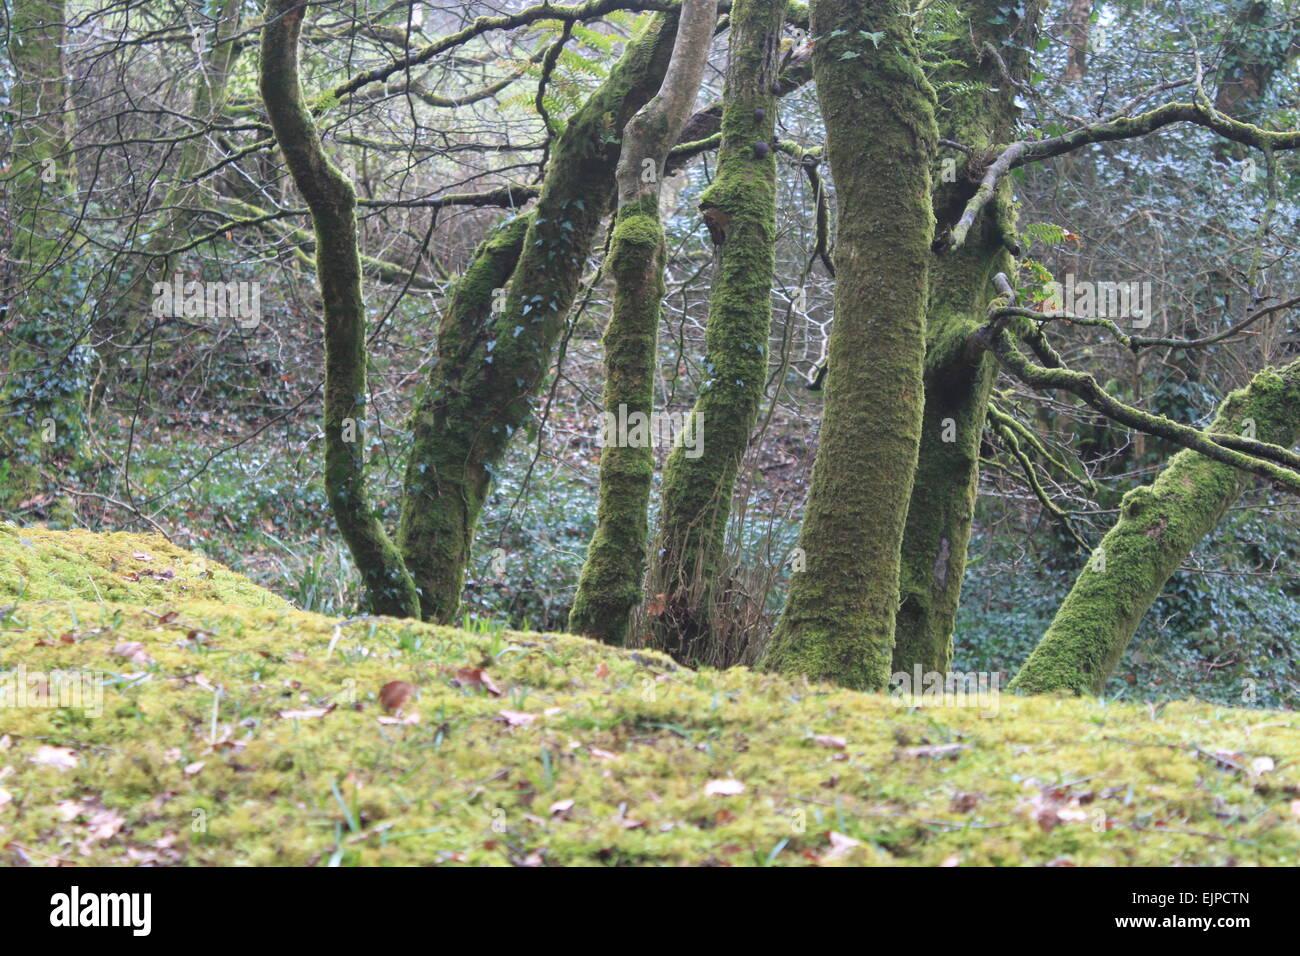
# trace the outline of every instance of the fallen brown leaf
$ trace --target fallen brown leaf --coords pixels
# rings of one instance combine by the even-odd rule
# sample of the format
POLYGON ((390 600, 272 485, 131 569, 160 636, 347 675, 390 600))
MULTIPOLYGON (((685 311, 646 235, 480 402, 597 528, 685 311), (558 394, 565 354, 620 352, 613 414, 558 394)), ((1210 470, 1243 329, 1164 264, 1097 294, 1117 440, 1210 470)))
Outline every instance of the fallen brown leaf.
POLYGON ((382 715, 377 717, 377 721, 381 724, 386 725, 412 725, 420 723, 421 715, 417 712, 413 712, 403 716, 386 716, 382 715))
POLYGON ((414 693, 415 689, 414 685, 406 681, 395 680, 388 682, 382 686, 379 692, 379 700, 386 712, 400 711, 414 693))
POLYGON ((138 642, 125 642, 115 646, 112 651, 112 655, 124 658, 139 666, 146 666, 153 662, 153 658, 146 652, 144 643, 138 642))
POLYGON ((485 669, 481 668, 464 668, 456 671, 455 679, 462 686, 481 687, 493 696, 501 696, 502 692, 485 669))

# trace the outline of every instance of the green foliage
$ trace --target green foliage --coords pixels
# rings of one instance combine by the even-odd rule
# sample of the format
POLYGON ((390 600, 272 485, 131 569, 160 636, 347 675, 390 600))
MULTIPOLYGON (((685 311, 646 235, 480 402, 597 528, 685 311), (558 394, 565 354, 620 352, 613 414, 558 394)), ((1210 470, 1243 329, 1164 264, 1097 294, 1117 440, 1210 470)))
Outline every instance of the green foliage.
POLYGON ((953 0, 935 0, 935 2, 918 4, 918 8, 908 15, 913 18, 913 35, 917 44, 922 69, 933 87, 941 107, 953 100, 959 100, 990 91, 991 87, 986 83, 965 78, 961 75, 967 72, 967 63, 949 56, 957 43, 968 42, 969 26, 969 15, 966 9, 953 0))
POLYGON ((1027 223, 1021 227, 1021 236, 1026 243, 1035 242, 1048 246, 1054 246, 1065 240, 1067 233, 1065 229, 1055 224, 1043 222, 1027 223))
POLYGON ((521 502, 520 493, 535 448, 520 441, 497 471, 475 539, 472 565, 467 569, 463 607, 477 616, 506 620, 514 628, 544 631, 565 630, 575 588, 595 523, 596 499, 594 486, 566 471, 553 475, 540 470, 554 468, 543 460, 531 478, 530 491, 521 502))
MULTIPOLYGON (((543 104, 552 120, 557 123, 578 109, 595 86, 609 76, 611 64, 618 59, 623 40, 617 33, 599 31, 575 23, 571 29, 571 38, 560 54, 548 77, 543 104)), ((528 63, 524 72, 530 82, 520 84, 518 90, 499 98, 502 105, 513 109, 534 110, 537 85, 544 75, 542 62, 528 63)), ((562 34, 562 23, 558 21, 542 21, 534 31, 540 45, 546 46, 558 41, 562 34)))
MULTIPOLYGON (((1174 575, 1142 622, 1130 649, 1105 687, 1105 698, 1157 701, 1192 697, 1230 706, 1293 709, 1300 705, 1300 665, 1293 650, 1300 638, 1300 578, 1292 573, 1264 573, 1264 569, 1294 568, 1300 560, 1300 531, 1252 510, 1233 511, 1184 563, 1185 570, 1174 575)), ((953 669, 1015 672, 1046 630, 1075 577, 1074 568, 1053 568, 1057 562, 1023 551, 1011 540, 985 531, 974 536, 956 631, 953 669)))
POLYGON ((1031 307, 1052 295, 1055 276, 1038 260, 1025 258, 1018 263, 1019 267, 1016 288, 1019 302, 1031 307))

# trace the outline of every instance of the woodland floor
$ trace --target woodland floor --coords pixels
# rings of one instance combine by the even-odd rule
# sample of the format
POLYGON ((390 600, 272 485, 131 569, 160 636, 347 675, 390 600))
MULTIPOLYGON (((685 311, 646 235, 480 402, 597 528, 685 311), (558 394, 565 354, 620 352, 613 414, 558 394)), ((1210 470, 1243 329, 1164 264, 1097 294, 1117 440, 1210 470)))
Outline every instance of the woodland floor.
POLYGON ((1138 706, 1083 699, 999 697, 992 707, 905 706, 887 696, 798 683, 745 670, 691 672, 654 653, 621 651, 570 635, 461 630, 382 618, 340 619, 304 612, 222 567, 152 536, 51 531, 0 524, 0 681, 20 671, 34 687, 57 672, 92 673, 103 684, 102 707, 0 706, 0 865, 257 864, 1073 865, 1300 864, 1300 714, 1185 702, 1138 706), (409 682, 415 693, 389 714, 378 693, 391 681, 409 682))

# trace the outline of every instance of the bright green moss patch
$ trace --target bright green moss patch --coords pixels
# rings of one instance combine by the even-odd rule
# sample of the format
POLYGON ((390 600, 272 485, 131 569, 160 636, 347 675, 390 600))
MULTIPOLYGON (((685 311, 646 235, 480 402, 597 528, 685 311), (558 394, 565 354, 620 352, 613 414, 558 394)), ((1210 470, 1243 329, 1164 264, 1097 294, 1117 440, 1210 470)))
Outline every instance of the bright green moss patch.
MULTIPOLYGON (((546 864, 1278 864, 1300 863, 1300 715, 1183 703, 1160 708, 1109 705, 1090 699, 1001 697, 996 708, 900 709, 886 697, 804 684, 744 670, 691 672, 654 653, 624 651, 568 635, 482 634, 383 618, 334 619, 298 611, 265 594, 262 607, 239 607, 226 595, 194 592, 193 558, 146 537, 3 529, 0 559, 7 582, 19 557, 36 576, 20 603, 0 607, 0 680, 21 672, 34 688, 58 673, 94 676, 103 699, 83 698, 81 707, 0 706, 0 864, 546 864), (116 552, 146 552, 177 571, 172 579, 127 582, 112 602, 79 593, 75 567, 103 587, 116 552), (387 717, 377 697, 381 686, 400 679, 416 687, 400 718, 387 717)), ((248 605, 257 589, 212 564, 207 566, 248 605)))
POLYGON ((285 601, 216 563, 173 545, 159 535, 98 534, 82 531, 51 531, 38 526, 21 529, 0 521, 0 606, 16 601, 83 600, 118 602, 126 604, 149 604, 178 599, 212 601, 240 607, 288 607, 285 601))

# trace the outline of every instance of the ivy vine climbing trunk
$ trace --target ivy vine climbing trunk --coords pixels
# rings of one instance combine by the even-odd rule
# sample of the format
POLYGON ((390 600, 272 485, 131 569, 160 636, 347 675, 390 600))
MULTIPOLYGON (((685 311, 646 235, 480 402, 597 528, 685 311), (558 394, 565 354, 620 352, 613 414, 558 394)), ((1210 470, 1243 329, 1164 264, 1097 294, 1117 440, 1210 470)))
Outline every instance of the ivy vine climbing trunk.
POLYGON ((570 630, 617 644, 624 643, 630 614, 640 597, 647 539, 647 512, 654 465, 653 436, 653 404, 658 332, 664 287, 665 236, 659 214, 660 187, 669 151, 682 131, 700 85, 717 18, 716 0, 683 0, 672 59, 657 96, 627 123, 617 173, 618 203, 608 262, 614 285, 613 311, 604 337, 605 356, 604 423, 597 524, 582 571, 570 617, 570 630), (628 422, 639 431, 620 437, 618 422, 628 422))
POLYGON ((971 346, 971 336, 983 323, 994 295, 993 277, 999 273, 1014 275, 1013 252, 1018 252, 1010 181, 1001 181, 992 202, 980 212, 963 244, 953 249, 947 238, 981 179, 996 147, 1013 139, 1017 118, 1016 89, 1003 75, 1023 84, 1029 80, 1029 52, 1035 46, 1042 3, 1026 3, 1022 17, 1001 14, 998 0, 977 0, 962 6, 969 19, 945 53, 937 78, 942 94, 941 135, 972 150, 959 166, 955 158, 944 161, 933 191, 938 236, 932 251, 926 327, 925 407, 921 442, 904 537, 892 671, 947 672, 952 654, 952 636, 965 569, 979 478, 979 449, 997 364, 984 350, 971 346))
POLYGON ((749 442, 765 384, 775 253, 775 151, 773 147, 780 37, 785 6, 784 0, 736 0, 731 9, 729 60, 722 109, 722 141, 715 180, 701 198, 700 208, 719 253, 706 328, 706 379, 697 396, 688 424, 694 431, 691 449, 682 443, 672 451, 665 471, 659 529, 652 552, 649 591, 665 595, 662 613, 652 617, 651 643, 686 662, 707 659, 710 624, 722 572, 725 531, 739 464, 749 442))
MULTIPOLYGON (((1175 455, 1152 484, 1135 488, 1124 496, 1119 519, 1102 540, 1059 609, 1048 630, 1009 687, 1020 692, 1100 693, 1130 642, 1143 617, 1181 563, 1253 481, 1250 474, 1186 448, 1175 455)), ((1251 437, 1288 448, 1300 440, 1300 359, 1280 369, 1263 371, 1245 388, 1232 393, 1221 405, 1210 432, 1251 437)))
POLYGON ((923 73, 904 6, 896 0, 866 5, 854 0, 814 0, 811 10, 814 76, 827 133, 827 153, 835 183, 838 220, 834 322, 828 347, 826 400, 819 445, 800 538, 806 569, 793 574, 786 602, 763 664, 769 669, 864 689, 882 689, 889 679, 897 608, 901 544, 922 430, 927 278, 934 226, 929 172, 936 150, 935 95, 923 73))
POLYGON ((0 392, 0 508, 12 508, 47 486, 47 477, 74 467, 80 451, 91 350, 85 343, 83 285, 74 208, 76 173, 70 146, 74 116, 65 74, 63 54, 66 12, 63 0, 14 0, 6 38, 13 79, 8 110, 14 118, 11 158, 3 179, 13 218, 12 241, 3 254, 13 270, 13 294, 8 315, 4 316, 4 374, 0 392))
POLYGON ((365 466, 366 330, 353 184, 326 156, 315 124, 303 101, 299 75, 298 45, 306 5, 300 0, 267 0, 262 38, 260 90, 273 131, 293 179, 308 205, 315 229, 317 270, 324 310, 326 371, 324 404, 325 484, 331 510, 361 574, 369 611, 408 618, 420 614, 415 584, 368 497, 365 466))
POLYGON ((440 326, 437 356, 411 424, 414 439, 405 476, 399 544, 418 589, 424 618, 448 622, 457 611, 472 538, 491 478, 514 432, 530 420, 533 398, 544 379, 600 224, 612 205, 622 129, 659 89, 671 56, 679 14, 675 12, 650 16, 636 32, 608 77, 570 118, 553 147, 542 191, 533 214, 506 223, 485 242, 457 287, 451 307, 440 326))

